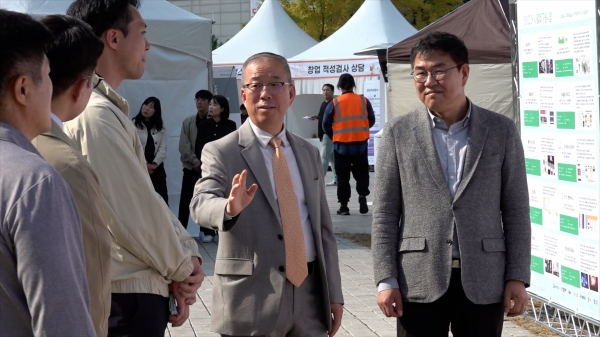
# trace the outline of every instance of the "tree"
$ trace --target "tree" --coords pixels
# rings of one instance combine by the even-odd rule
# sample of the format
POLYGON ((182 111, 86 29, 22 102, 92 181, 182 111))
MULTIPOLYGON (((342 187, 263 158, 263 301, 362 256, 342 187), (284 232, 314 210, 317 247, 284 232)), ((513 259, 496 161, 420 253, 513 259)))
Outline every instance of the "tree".
POLYGON ((432 23, 470 0, 391 0, 395 6, 403 15, 416 29, 420 29, 432 23))
POLYGON ((350 18, 358 9, 365 0, 281 0, 282 6, 290 16, 304 31, 317 40, 321 41, 325 39, 346 23, 350 18))
POLYGON ((212 50, 214 50, 218 48, 219 47, 224 44, 224 42, 220 42, 218 38, 213 34, 212 35, 212 50))
MULTIPOLYGON (((322 41, 329 36, 346 23, 359 8, 365 0, 282 0, 281 4, 291 18, 306 32, 318 41, 322 41)), ((420 29, 424 27, 470 0, 390 0, 402 14, 415 28, 420 29)))

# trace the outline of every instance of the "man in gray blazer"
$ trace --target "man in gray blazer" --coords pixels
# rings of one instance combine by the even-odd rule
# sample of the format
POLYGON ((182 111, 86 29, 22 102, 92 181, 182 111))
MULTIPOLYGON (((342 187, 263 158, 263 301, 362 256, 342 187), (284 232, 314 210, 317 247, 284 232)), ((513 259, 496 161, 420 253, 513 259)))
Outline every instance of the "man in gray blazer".
POLYGON ((398 336, 448 336, 450 324, 454 336, 501 336, 503 315, 514 316, 524 313, 528 297, 526 291, 530 278, 530 226, 527 183, 522 145, 514 122, 504 116, 476 106, 465 96, 464 89, 469 74, 468 53, 462 39, 447 33, 433 32, 421 39, 412 49, 411 60, 416 91, 424 106, 389 122, 385 126, 378 154, 372 232, 372 241, 375 277, 379 292, 377 302, 384 314, 398 318, 398 336))
POLYGON ((250 57, 243 66, 242 74, 243 86, 241 96, 249 115, 248 123, 244 123, 239 130, 206 145, 202 152, 202 178, 196 185, 190 209, 193 220, 202 226, 219 230, 220 239, 215 265, 211 325, 211 330, 226 336, 321 336, 334 335, 340 326, 343 300, 336 242, 324 189, 322 166, 318 149, 302 138, 287 131, 283 124, 286 112, 295 98, 295 90, 287 61, 281 56, 269 53, 260 53, 250 57), (285 175, 287 183, 283 184, 281 178, 285 175), (293 230, 297 235, 288 235, 293 230))

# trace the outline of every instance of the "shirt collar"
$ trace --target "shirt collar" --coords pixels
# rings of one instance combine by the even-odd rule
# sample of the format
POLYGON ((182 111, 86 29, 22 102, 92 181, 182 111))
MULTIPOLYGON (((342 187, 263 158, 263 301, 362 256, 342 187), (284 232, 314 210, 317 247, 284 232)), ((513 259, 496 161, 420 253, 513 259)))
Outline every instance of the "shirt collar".
MULTIPOLYGON (((271 134, 261 129, 253 123, 251 119, 248 117, 247 122, 249 121, 252 129, 257 138, 260 145, 264 148, 268 147, 270 140, 274 137, 271 134)), ((275 136, 282 140, 282 145, 285 147, 289 146, 289 142, 288 142, 285 130, 285 125, 281 132, 275 136)))
MULTIPOLYGON (((107 81, 103 80, 94 91, 107 99, 120 109, 126 116, 129 114, 129 105, 126 99, 120 95, 109 85, 107 81)), ((98 75, 94 75, 94 83, 99 82, 98 75)))
MULTIPOLYGON (((461 126, 464 127, 468 125, 470 118, 472 103, 467 98, 468 104, 468 109, 467 113, 463 119, 456 123, 462 123, 461 126)), ((429 116, 432 122, 432 128, 434 128, 435 127, 437 123, 441 123, 445 126, 446 126, 445 122, 439 117, 435 116, 430 110, 427 106, 426 108, 429 114, 429 116)))
POLYGON ((53 113, 51 113, 51 118, 62 130, 63 126, 63 122, 53 113))

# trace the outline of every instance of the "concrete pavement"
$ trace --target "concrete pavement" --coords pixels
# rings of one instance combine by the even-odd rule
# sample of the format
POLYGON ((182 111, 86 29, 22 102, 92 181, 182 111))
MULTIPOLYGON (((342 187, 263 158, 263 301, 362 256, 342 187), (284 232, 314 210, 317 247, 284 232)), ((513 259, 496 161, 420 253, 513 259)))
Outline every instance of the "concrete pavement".
MULTIPOLYGON (((396 336, 396 320, 384 317, 376 304, 376 289, 373 278, 372 258, 370 250, 343 238, 337 237, 343 292, 345 303, 341 329, 336 336, 347 336, 368 337, 372 336, 391 337, 396 336)), ((200 250, 204 260, 203 266, 206 277, 204 282, 198 293, 197 303, 191 307, 190 317, 184 326, 176 328, 170 328, 166 331, 165 336, 174 337, 190 337, 219 336, 210 332, 210 322, 214 268, 217 247, 215 243, 199 244, 200 250)), ((335 212, 338 208, 336 193, 336 187, 325 187, 336 233, 370 233, 371 219, 371 206, 368 214, 363 215, 359 214, 357 196, 354 191, 349 207, 351 212, 351 216, 339 216, 335 212)), ((502 337, 528 337, 534 335, 506 320, 504 326, 502 337)), ((189 226, 190 233, 197 235, 197 226, 189 226)), ((326 182, 331 180, 331 172, 326 176, 326 182)), ((371 173, 371 187, 373 187, 374 175, 371 173)), ((367 199, 372 202, 372 195, 367 199)))

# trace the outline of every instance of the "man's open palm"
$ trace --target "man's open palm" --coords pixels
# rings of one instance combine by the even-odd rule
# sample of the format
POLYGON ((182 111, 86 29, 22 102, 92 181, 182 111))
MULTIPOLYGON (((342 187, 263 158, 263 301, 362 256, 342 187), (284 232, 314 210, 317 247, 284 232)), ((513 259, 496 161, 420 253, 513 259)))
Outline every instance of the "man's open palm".
POLYGON ((246 184, 247 170, 243 170, 241 174, 236 174, 233 179, 232 183, 232 187, 226 208, 226 211, 229 216, 236 216, 242 212, 242 210, 246 208, 252 200, 258 188, 257 184, 253 184, 250 188, 246 189, 246 184))

